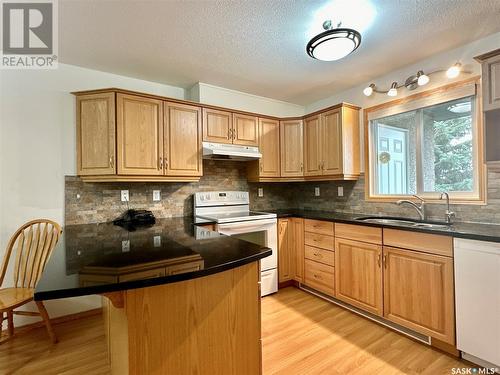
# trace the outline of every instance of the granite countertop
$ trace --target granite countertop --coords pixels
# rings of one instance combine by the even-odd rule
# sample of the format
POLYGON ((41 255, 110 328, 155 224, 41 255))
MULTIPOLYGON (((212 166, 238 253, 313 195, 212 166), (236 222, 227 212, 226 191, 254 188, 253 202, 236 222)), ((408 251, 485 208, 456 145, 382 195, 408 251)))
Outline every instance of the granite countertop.
POLYGON ((310 219, 322 220, 361 225, 399 229, 411 231, 451 236, 461 238, 495 242, 500 242, 500 225, 494 224, 475 223, 469 222, 454 222, 451 226, 444 228, 435 228, 413 227, 404 225, 372 223, 364 222, 356 219, 364 217, 379 217, 384 218, 384 216, 380 216, 365 214, 341 213, 326 211, 295 209, 287 209, 285 210, 261 210, 268 212, 276 213, 278 218, 291 217, 300 217, 310 219))
POLYGON ((63 233, 50 258, 35 290, 34 299, 39 300, 53 299, 103 293, 158 285, 202 277, 235 268, 271 255, 271 249, 248 242, 215 233, 194 225, 191 217, 158 220, 153 226, 127 229, 108 223, 65 226, 63 233))

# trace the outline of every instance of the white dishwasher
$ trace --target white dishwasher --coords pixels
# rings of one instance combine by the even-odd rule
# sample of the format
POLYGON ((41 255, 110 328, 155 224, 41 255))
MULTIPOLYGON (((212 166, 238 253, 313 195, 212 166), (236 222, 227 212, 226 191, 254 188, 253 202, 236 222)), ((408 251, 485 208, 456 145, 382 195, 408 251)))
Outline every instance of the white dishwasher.
POLYGON ((463 358, 488 368, 495 367, 500 368, 500 243, 496 243, 456 238, 454 242, 455 286, 457 333, 457 348, 462 351, 463 358))

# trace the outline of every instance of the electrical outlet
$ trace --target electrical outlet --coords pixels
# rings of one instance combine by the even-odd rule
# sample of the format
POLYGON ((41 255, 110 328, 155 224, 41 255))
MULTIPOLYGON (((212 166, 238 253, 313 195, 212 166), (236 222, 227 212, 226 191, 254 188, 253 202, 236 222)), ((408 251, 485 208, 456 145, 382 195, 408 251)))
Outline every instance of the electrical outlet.
POLYGON ((338 195, 339 197, 343 197, 344 195, 343 186, 338 186, 338 195))
POLYGON ((130 240, 123 240, 122 243, 122 252, 129 252, 130 250, 130 240))
POLYGON ((129 190, 121 190, 121 201, 124 202, 128 202, 129 200, 129 190))
POLYGON ((153 237, 154 247, 160 247, 161 245, 161 236, 159 235, 153 237))
POLYGON ((258 188, 258 197, 263 197, 264 195, 263 188, 258 188))
POLYGON ((320 196, 320 189, 319 187, 315 187, 315 191, 314 192, 316 197, 320 196))
POLYGON ((161 199, 161 191, 159 190, 153 190, 153 201, 160 201, 161 199))

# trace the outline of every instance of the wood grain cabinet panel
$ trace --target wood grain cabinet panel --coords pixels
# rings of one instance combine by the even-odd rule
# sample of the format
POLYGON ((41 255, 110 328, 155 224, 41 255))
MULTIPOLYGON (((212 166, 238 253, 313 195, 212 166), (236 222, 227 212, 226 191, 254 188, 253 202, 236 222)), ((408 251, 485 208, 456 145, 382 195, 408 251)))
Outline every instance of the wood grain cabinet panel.
POLYGON ((482 62, 482 74, 483 96, 483 110, 488 111, 498 109, 500 109, 500 50, 498 50, 497 55, 488 58, 482 62))
POLYGON ((382 244, 382 228, 359 225, 348 224, 340 223, 335 223, 335 236, 341 238, 350 239, 365 242, 377 244, 382 244))
POLYGON ((300 218, 291 218, 291 222, 293 234, 293 247, 294 251, 293 264, 293 279, 299 282, 303 282, 304 278, 304 261, 305 257, 304 250, 304 219, 300 218))
POLYGON ((220 143, 231 144, 232 142, 233 116, 231 112, 212 109, 207 108, 203 108, 203 141, 220 143))
POLYGON ((307 219, 305 219, 304 222, 305 227, 305 231, 314 233, 318 234, 322 234, 332 236, 334 235, 334 224, 333 222, 317 220, 307 219))
POLYGON ((383 316, 382 271, 382 266, 381 262, 382 252, 382 246, 378 245, 344 239, 335 238, 335 272, 336 298, 352 305, 379 316, 383 316))
POLYGON ((384 237, 384 245, 419 251, 433 254, 451 257, 453 256, 453 237, 449 236, 439 235, 427 233, 423 233, 408 231, 386 228, 383 229, 384 237))
POLYGON ((278 222, 278 279, 280 283, 283 282, 288 281, 292 279, 292 251, 293 249, 291 245, 290 236, 291 227, 289 219, 279 219, 278 222))
POLYGON ((259 177, 280 177, 280 144, 279 121, 261 118, 259 120, 259 149, 262 154, 262 158, 256 163, 258 165, 258 169, 257 173, 259 177))
POLYGON ((335 292, 335 284, 334 267, 333 267, 320 263, 307 259, 305 261, 305 278, 304 283, 310 287, 329 295, 334 296, 335 292))
POLYGON ((334 237, 326 235, 308 232, 305 232, 304 236, 305 238, 305 244, 307 245, 316 247, 321 248, 332 251, 334 250, 334 237))
POLYGON ((319 114, 315 116, 309 117, 304 120, 304 176, 315 176, 322 175, 322 148, 321 119, 319 114))
POLYGON ((115 93, 101 93, 99 94, 91 94, 79 96, 76 100, 77 144, 77 173, 82 176, 87 175, 107 175, 116 173, 116 160, 115 135, 116 131, 115 114, 115 93))
POLYGON ((233 122, 232 138, 233 144, 241 145, 254 146, 259 146, 259 133, 258 118, 254 116, 250 116, 241 114, 233 113, 233 122))
POLYGON ((303 165, 303 124, 302 120, 291 120, 280 122, 281 168, 281 177, 300 177, 304 176, 303 165))
POLYGON ((314 247, 307 245, 305 245, 305 258, 334 267, 334 252, 332 251, 327 250, 314 247))
POLYGON ((163 165, 165 175, 178 176, 202 176, 202 130, 201 107, 165 102, 164 105, 164 158, 163 165))
POLYGON ((441 256, 425 254, 414 251, 384 247, 384 317, 396 323, 414 330, 423 334, 428 335, 450 344, 455 344, 453 265, 453 259, 441 256))
POLYGON ((321 140, 320 138, 321 150, 322 174, 325 175, 334 175, 343 173, 343 168, 342 161, 343 163, 342 136, 342 128, 341 109, 336 109, 322 114, 321 117, 321 140))
POLYGON ((131 95, 121 94, 117 94, 117 132, 118 174, 125 175, 162 175, 163 171, 160 164, 160 160, 163 156, 163 101, 131 95))

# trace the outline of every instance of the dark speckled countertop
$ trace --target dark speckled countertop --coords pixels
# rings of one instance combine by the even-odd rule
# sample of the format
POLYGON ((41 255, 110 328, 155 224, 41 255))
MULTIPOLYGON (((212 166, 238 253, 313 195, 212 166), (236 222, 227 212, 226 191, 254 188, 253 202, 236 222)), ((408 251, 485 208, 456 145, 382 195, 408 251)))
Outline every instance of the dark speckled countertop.
POLYGON ((158 285, 201 277, 232 269, 271 255, 271 249, 238 239, 218 234, 194 225, 192 217, 157 220, 156 225, 136 229, 131 231, 109 223, 65 226, 63 233, 50 258, 35 291, 34 300, 43 300, 103 293, 158 285))
POLYGON ((461 238, 495 242, 500 242, 500 225, 492 224, 475 223, 467 222, 457 222, 446 228, 433 228, 411 227, 405 225, 368 223, 356 219, 367 217, 377 217, 384 218, 384 216, 379 216, 360 214, 338 213, 334 212, 310 210, 296 209, 287 209, 285 210, 261 210, 267 212, 272 212, 277 214, 278 218, 289 217, 300 217, 308 219, 324 220, 337 222, 370 226, 391 228, 419 232, 451 236, 461 238))

